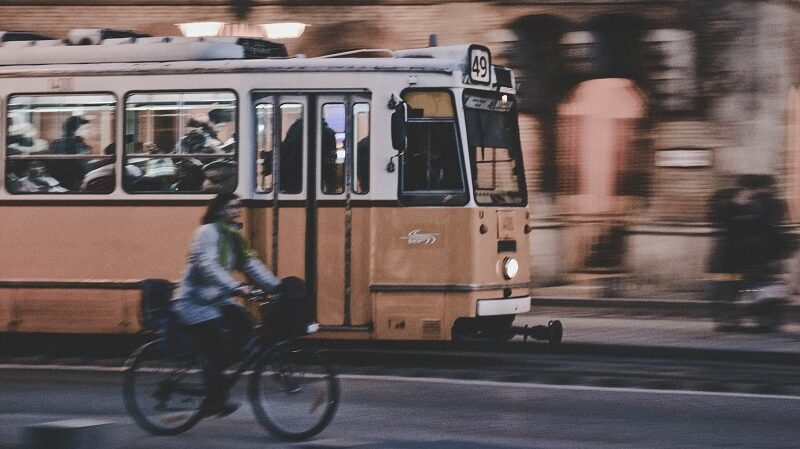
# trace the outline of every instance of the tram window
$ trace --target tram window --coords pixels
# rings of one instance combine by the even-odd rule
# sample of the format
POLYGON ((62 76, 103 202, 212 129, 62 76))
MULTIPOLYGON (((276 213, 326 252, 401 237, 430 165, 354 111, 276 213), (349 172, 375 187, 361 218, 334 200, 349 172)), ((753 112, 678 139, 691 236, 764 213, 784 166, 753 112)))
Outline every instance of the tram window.
POLYGON ((354 181, 353 191, 359 194, 363 194, 369 192, 370 171, 369 173, 370 161, 370 108, 368 103, 357 103, 353 105, 353 134, 356 145, 356 150, 353 155, 354 181))
POLYGON ((295 103, 285 103, 280 105, 282 135, 280 152, 279 171, 280 193, 296 194, 302 192, 302 171, 304 142, 303 115, 303 105, 295 103))
POLYGON ((408 139, 408 146, 403 155, 403 191, 408 192, 431 191, 460 191, 464 190, 461 167, 456 137, 455 123, 451 121, 436 121, 434 122, 410 122, 407 127, 408 139))
POLYGON ((522 205, 526 200, 520 147, 515 104, 515 99, 510 96, 487 92, 467 91, 464 95, 464 111, 472 173, 472 177, 476 202, 481 205, 522 205))
POLYGON ((321 172, 322 192, 326 194, 340 194, 344 192, 345 133, 346 109, 343 103, 330 103, 322 106, 321 135, 321 172))
POLYGON ((453 99, 449 91, 409 91, 402 96, 411 109, 410 115, 419 118, 439 119, 450 118, 454 118, 454 112, 453 99))
POLYGON ((125 105, 125 169, 124 186, 127 191, 135 193, 208 193, 229 192, 235 190, 237 183, 236 137, 236 96, 229 92, 184 92, 180 93, 140 93, 129 95, 125 105))
POLYGON ((69 94, 65 95, 53 95, 11 96, 8 102, 6 122, 6 187, 10 193, 110 193, 114 190, 115 118, 116 99, 110 94, 69 94))
POLYGON ((272 191, 273 155, 274 135, 273 137, 274 119, 274 106, 271 104, 256 104, 257 130, 257 146, 258 150, 256 191, 260 193, 268 193, 272 191))
POLYGON ((403 97, 409 107, 409 120, 406 127, 407 139, 407 147, 402 156, 401 165, 401 192, 405 201, 417 204, 462 204, 467 201, 462 158, 460 154, 457 128, 455 118, 453 97, 450 91, 421 90, 404 92, 403 97))

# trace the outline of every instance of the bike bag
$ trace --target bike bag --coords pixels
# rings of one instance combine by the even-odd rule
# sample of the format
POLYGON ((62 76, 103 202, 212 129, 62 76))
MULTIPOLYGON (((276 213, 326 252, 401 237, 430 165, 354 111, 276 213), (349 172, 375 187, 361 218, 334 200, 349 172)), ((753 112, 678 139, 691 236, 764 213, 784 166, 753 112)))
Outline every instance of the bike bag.
POLYGON ((194 344, 192 338, 183 330, 178 318, 171 309, 171 300, 175 286, 172 282, 162 279, 146 279, 140 282, 141 294, 141 319, 143 326, 157 333, 166 345, 169 352, 177 355, 189 353, 194 350, 194 344))
POLYGON ((140 282, 141 296, 141 319, 142 325, 151 330, 159 330, 165 327, 166 321, 170 319, 170 303, 175 286, 172 282, 162 279, 145 279, 140 282))
POLYGON ((314 324, 314 318, 310 316, 311 310, 310 303, 306 294, 305 284, 300 278, 290 277, 283 280, 273 299, 260 305, 261 324, 266 335, 275 340, 280 340, 307 335, 309 333, 310 325, 314 324))

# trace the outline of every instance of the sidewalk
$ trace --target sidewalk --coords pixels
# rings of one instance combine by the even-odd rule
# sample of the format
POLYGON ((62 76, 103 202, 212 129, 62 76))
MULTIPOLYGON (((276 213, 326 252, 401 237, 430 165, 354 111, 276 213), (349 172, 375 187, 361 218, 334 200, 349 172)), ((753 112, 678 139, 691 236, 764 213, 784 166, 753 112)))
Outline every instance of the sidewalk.
POLYGON ((757 332, 751 327, 721 331, 716 330, 711 313, 711 302, 695 300, 673 300, 638 298, 597 298, 586 296, 576 297, 574 287, 560 290, 567 294, 559 295, 559 288, 533 290, 531 312, 518 317, 514 324, 519 326, 546 324, 551 320, 559 319, 564 326, 563 343, 635 346, 639 347, 696 349, 716 351, 741 351, 779 354, 784 353, 796 355, 800 354, 800 298, 794 296, 785 309, 787 322, 778 332, 764 333, 757 332))

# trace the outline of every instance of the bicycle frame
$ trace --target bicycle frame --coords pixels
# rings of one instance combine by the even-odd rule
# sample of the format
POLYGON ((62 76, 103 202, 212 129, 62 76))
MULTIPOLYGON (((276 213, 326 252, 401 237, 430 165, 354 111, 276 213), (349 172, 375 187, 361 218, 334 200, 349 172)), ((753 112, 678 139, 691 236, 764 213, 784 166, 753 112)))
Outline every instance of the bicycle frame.
POLYGON ((228 389, 232 388, 249 368, 261 358, 269 356, 278 350, 287 346, 291 343, 291 340, 281 340, 274 343, 267 342, 262 334, 257 334, 246 343, 246 347, 250 348, 245 356, 240 363, 238 368, 231 374, 227 376, 226 387, 228 389))

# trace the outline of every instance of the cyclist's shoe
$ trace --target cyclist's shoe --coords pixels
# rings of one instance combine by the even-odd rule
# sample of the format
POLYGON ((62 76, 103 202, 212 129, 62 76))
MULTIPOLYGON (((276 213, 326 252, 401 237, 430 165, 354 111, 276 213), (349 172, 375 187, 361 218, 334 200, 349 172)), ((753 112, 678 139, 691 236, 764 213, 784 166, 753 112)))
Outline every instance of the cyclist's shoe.
POLYGON ((219 417, 224 417, 229 415, 236 411, 239 408, 240 404, 233 402, 227 401, 222 403, 216 404, 207 404, 203 406, 202 415, 204 417, 214 416, 219 417))

